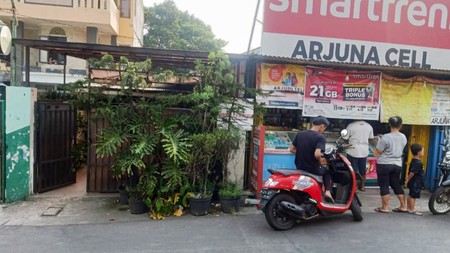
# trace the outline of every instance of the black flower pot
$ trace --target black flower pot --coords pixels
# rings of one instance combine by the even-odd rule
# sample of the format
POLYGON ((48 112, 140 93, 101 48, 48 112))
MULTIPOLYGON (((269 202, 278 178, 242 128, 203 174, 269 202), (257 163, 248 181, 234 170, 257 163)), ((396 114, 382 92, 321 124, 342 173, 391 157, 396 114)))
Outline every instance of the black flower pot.
POLYGON ((119 203, 122 205, 127 205, 129 204, 128 197, 129 199, 129 194, 127 190, 126 191, 125 187, 119 187, 119 203))
POLYGON ((226 197, 220 196, 221 210, 225 213, 230 213, 239 212, 240 208, 241 197, 240 196, 234 197, 226 197))
POLYGON ((150 210, 149 209, 147 205, 140 199, 129 198, 129 209, 131 214, 140 214, 145 213, 150 210))
POLYGON ((211 197, 206 197, 208 198, 189 198, 189 201, 190 213, 196 216, 200 216, 208 214, 211 203, 211 197))

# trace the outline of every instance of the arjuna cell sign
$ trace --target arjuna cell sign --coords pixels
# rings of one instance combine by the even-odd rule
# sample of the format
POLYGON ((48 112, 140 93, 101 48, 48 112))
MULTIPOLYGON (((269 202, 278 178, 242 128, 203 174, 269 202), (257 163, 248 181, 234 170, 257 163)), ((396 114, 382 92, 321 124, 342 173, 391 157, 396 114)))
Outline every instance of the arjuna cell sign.
POLYGON ((437 69, 450 70, 450 43, 450 1, 441 0, 311 0, 265 0, 265 7, 261 48, 261 54, 267 55, 347 63, 369 64, 427 69, 437 69))

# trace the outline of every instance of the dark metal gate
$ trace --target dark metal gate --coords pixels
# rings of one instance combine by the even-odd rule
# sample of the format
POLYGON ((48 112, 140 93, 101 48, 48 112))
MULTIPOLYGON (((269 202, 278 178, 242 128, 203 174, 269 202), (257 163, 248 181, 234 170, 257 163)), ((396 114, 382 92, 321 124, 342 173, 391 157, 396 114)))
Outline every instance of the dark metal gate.
POLYGON ((88 141, 89 139, 87 166, 87 192, 101 192, 105 193, 110 192, 117 192, 120 184, 112 175, 111 166, 114 160, 114 157, 109 157, 109 156, 101 158, 96 156, 96 150, 97 136, 104 127, 107 126, 107 122, 103 120, 100 120, 95 117, 95 112, 91 112, 88 117, 89 121, 88 132, 88 141))
POLYGON ((36 108, 36 146, 36 165, 34 171, 34 185, 35 193, 40 193, 65 186, 76 182, 76 175, 74 157, 72 153, 76 138, 76 111, 74 107, 64 102, 46 101, 38 101, 36 108))

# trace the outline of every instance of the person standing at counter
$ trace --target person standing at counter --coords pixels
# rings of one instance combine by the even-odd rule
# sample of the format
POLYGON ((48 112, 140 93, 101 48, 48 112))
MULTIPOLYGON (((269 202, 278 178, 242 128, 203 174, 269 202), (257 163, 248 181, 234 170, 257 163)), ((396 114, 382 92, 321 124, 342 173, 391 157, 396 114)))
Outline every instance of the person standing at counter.
POLYGON ((310 130, 299 132, 290 146, 290 152, 295 154, 295 164, 297 169, 309 172, 313 174, 322 176, 324 184, 325 190, 324 196, 326 201, 330 202, 334 202, 330 191, 331 187, 331 180, 330 175, 325 167, 320 165, 326 163, 325 159, 321 155, 325 150, 326 139, 323 135, 323 133, 330 123, 326 117, 319 116, 312 121, 312 126, 310 130))
POLYGON ((373 129, 371 125, 366 122, 362 120, 356 120, 348 125, 346 129, 347 129, 349 134, 342 138, 347 139, 351 147, 346 150, 348 160, 349 160, 356 174, 358 172, 361 177, 359 186, 359 190, 365 191, 366 170, 367 158, 369 154, 369 140, 374 138, 373 129))
POLYGON ((402 126, 402 118, 399 116, 392 116, 388 121, 391 129, 390 133, 383 135, 377 145, 375 151, 375 155, 377 155, 377 178, 380 189, 381 202, 382 206, 374 209, 376 212, 385 213, 389 212, 389 186, 391 187, 398 198, 400 205, 398 208, 393 209, 394 212, 407 212, 404 191, 400 183, 400 178, 402 170, 402 159, 403 151, 407 143, 407 138, 400 130, 402 126))

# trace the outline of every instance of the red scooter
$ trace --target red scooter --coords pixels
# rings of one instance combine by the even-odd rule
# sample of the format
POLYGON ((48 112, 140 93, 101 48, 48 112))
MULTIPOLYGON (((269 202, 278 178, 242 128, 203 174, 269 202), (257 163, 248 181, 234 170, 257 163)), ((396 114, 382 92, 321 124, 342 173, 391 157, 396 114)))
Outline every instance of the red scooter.
POLYGON ((300 220, 309 220, 321 216, 328 216, 343 213, 350 209, 356 222, 363 220, 361 205, 360 201, 356 194, 356 176, 350 163, 345 156, 340 153, 349 145, 339 144, 340 139, 348 134, 347 130, 341 130, 341 136, 336 142, 336 147, 327 149, 324 154, 332 181, 332 195, 335 203, 326 202, 323 195, 322 184, 322 177, 300 170, 275 170, 269 169, 271 176, 265 181, 260 193, 260 204, 257 206, 264 212, 266 220, 271 227, 276 230, 287 230, 291 228, 300 220))

